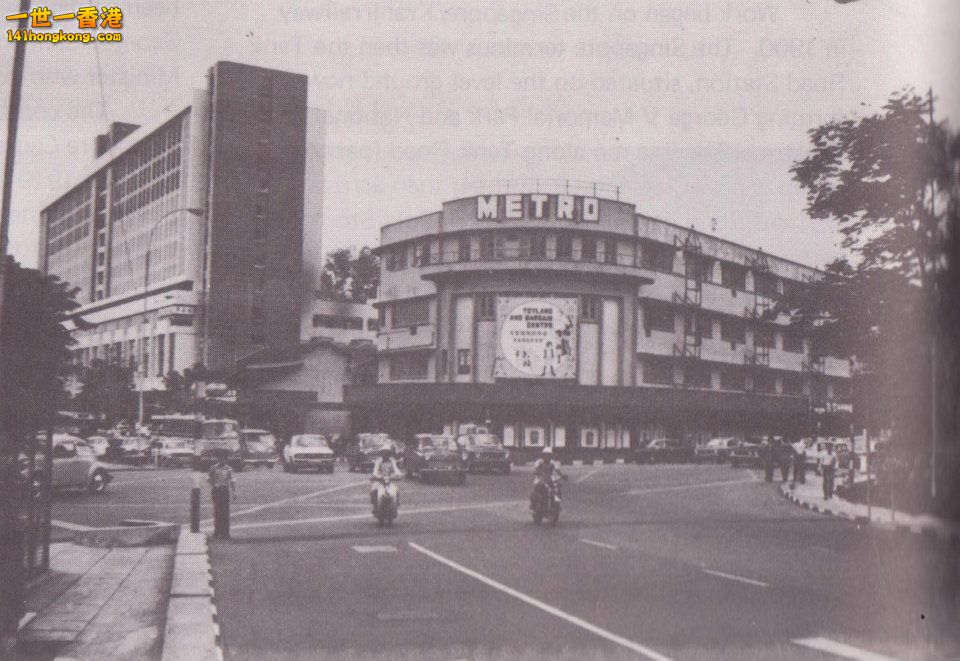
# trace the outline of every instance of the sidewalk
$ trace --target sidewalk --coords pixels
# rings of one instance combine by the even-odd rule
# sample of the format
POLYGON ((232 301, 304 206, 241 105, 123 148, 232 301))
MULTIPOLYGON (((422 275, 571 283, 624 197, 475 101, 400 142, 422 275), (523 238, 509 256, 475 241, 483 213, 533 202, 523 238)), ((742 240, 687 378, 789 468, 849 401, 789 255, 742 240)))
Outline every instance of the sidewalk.
POLYGON ((106 660, 159 659, 165 612, 173 572, 174 548, 170 545, 121 548, 92 548, 69 543, 51 544, 50 571, 27 586, 26 615, 19 634, 20 652, 25 659, 101 659, 106 660))
POLYGON ((960 525, 926 514, 916 515, 883 507, 874 506, 870 508, 868 520, 868 507, 864 504, 853 503, 835 496, 829 500, 824 500, 821 478, 809 475, 806 484, 783 484, 780 488, 783 495, 805 508, 824 513, 857 521, 870 522, 878 528, 892 530, 906 530, 918 534, 930 534, 942 539, 949 539, 960 543, 960 525))

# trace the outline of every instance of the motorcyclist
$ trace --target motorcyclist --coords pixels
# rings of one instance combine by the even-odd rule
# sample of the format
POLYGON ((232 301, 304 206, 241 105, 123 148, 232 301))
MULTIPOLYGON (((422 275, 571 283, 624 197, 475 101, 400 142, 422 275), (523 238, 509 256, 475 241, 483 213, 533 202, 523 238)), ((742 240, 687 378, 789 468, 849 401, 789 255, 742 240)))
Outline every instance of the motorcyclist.
POLYGON ((401 472, 394 458, 392 449, 388 446, 383 446, 379 452, 379 457, 375 460, 371 476, 371 502, 375 513, 377 507, 379 492, 380 494, 381 484, 380 480, 387 478, 395 479, 401 477, 401 472))
POLYGON ((565 475, 559 470, 553 460, 553 452, 552 448, 548 446, 543 449, 541 456, 535 463, 533 468, 534 478, 534 484, 530 499, 531 503, 530 507, 534 510, 534 497, 539 487, 543 484, 550 485, 555 479, 564 479, 565 475))

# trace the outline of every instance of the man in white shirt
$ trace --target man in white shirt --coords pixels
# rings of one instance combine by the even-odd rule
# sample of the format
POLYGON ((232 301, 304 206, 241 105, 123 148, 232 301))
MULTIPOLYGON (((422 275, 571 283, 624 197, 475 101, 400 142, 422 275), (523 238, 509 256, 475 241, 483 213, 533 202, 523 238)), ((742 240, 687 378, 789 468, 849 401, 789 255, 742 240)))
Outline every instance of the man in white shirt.
POLYGON ((824 500, 829 500, 832 496, 834 487, 834 483, 836 464, 836 456, 833 452, 833 444, 827 444, 826 449, 826 453, 821 459, 821 470, 823 478, 823 488, 824 500))

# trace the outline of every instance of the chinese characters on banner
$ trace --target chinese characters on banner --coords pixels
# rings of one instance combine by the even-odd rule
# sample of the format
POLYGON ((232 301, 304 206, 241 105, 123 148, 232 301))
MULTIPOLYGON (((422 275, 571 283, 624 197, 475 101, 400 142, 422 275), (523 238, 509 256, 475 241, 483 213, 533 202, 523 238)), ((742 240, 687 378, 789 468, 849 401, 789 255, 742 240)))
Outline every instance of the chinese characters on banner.
POLYGON ((497 301, 498 339, 497 357, 494 372, 494 377, 517 378, 576 379, 577 317, 577 300, 572 298, 523 298, 501 297, 497 301))

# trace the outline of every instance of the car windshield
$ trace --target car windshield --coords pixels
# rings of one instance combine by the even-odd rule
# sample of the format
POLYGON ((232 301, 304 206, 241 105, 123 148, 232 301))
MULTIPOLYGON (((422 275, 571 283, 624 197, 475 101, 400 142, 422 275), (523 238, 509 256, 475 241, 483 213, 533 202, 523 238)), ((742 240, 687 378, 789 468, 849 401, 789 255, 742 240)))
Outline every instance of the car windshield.
POLYGON ((468 446, 491 447, 499 446, 499 439, 493 435, 477 435, 466 437, 466 443, 468 446))
POLYGON ((706 445, 707 448, 720 448, 726 446, 726 439, 711 439, 706 445))
POLYGON ((232 421, 208 421, 203 423, 202 430, 203 438, 210 439, 224 438, 229 437, 236 436, 238 432, 237 423, 232 421))
POLYGON ((302 435, 295 438, 295 445, 298 447, 319 447, 326 448, 328 447, 328 443, 325 437, 318 435, 302 435))
POLYGON ((421 448, 426 449, 451 450, 456 448, 454 439, 450 437, 429 437, 421 439, 421 448))
POLYGON ((387 436, 368 436, 360 439, 360 446, 364 449, 376 449, 385 446, 389 446, 392 444, 387 436))
POLYGON ((274 435, 269 433, 251 433, 245 435, 247 445, 252 449, 263 450, 271 448, 275 446, 276 439, 274 435))

